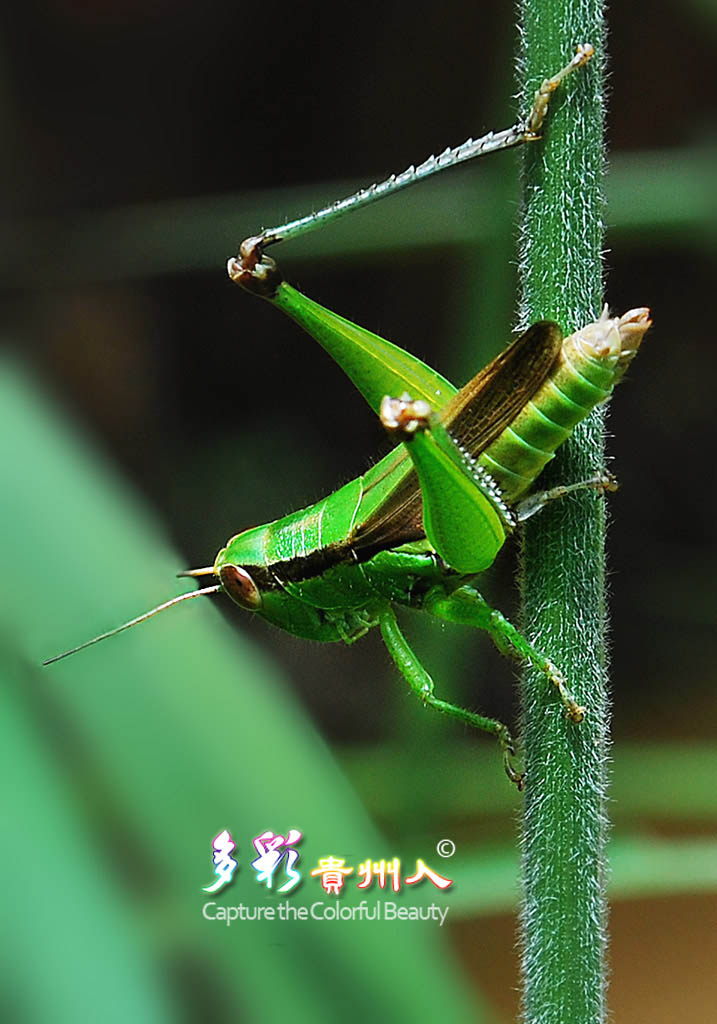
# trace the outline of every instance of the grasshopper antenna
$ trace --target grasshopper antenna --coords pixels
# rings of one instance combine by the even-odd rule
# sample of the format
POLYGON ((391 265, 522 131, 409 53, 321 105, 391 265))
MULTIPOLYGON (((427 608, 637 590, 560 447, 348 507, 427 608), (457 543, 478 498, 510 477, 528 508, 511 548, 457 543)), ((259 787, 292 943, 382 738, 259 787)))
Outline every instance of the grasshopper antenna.
POLYGON ((218 592, 222 589, 220 584, 215 585, 177 596, 163 603, 133 619, 113 629, 95 637, 73 648, 42 662, 46 666, 65 658, 134 626, 148 619, 170 607, 186 600, 218 592))

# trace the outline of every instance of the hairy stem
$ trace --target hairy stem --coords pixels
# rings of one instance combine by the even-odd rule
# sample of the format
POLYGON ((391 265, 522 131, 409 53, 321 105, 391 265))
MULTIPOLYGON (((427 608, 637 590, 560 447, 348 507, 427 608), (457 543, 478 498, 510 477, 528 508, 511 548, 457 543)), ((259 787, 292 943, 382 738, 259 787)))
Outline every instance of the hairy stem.
MULTIPOLYGON (((586 492, 555 502, 526 526, 522 554, 522 585, 526 634, 563 671, 579 703, 588 708, 584 723, 571 723, 542 676, 529 668, 521 691, 527 779, 523 831, 522 975, 524 1020, 533 1024, 596 1024, 605 1020, 605 931, 606 751, 608 740, 608 702, 606 684, 604 571, 604 498, 586 492)), ((603 126, 602 82, 604 35, 601 0, 521 0, 522 55, 519 73, 523 107, 545 74, 565 61, 578 43, 591 42, 598 51, 591 64, 563 84, 541 140, 525 151, 520 253, 522 326, 542 318, 556 319, 567 334, 597 316, 601 305, 603 126)), ((603 469, 603 421, 599 410, 578 428, 541 479, 544 487, 586 479, 603 469)))

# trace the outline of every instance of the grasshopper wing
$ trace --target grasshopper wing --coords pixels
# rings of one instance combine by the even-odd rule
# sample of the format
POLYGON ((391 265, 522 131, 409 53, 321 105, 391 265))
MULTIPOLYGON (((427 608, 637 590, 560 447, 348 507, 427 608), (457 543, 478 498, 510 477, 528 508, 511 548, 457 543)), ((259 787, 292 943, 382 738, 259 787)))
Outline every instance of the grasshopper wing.
MULTIPOLYGON (((479 456, 517 416, 547 378, 559 353, 563 334, 556 323, 541 321, 533 325, 464 386, 439 413, 440 420, 457 444, 473 457, 479 456)), ((386 488, 386 497, 373 505, 366 519, 359 519, 352 533, 351 546, 356 552, 379 551, 425 537, 422 496, 415 470, 411 469, 406 452, 396 458, 390 472, 381 474, 369 482, 364 497, 370 499, 372 488, 386 488)))

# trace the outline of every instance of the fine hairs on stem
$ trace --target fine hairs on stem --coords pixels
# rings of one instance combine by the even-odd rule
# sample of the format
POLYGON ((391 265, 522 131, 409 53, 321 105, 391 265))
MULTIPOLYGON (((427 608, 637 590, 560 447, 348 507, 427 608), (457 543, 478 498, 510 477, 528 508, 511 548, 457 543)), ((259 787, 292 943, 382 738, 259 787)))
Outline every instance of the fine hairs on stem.
MULTIPOLYGON (((556 659, 575 686, 577 699, 586 709, 585 719, 577 729, 553 706, 536 672, 527 669, 522 688, 523 733, 527 774, 523 824, 523 897, 521 915, 523 1019, 530 1024, 602 1024, 605 1020, 605 926, 606 758, 608 719, 604 633, 604 497, 585 492, 559 509, 549 508, 525 525, 522 553, 523 624, 530 639, 556 659)), ((524 151, 523 196, 520 229, 521 320, 526 323, 548 316, 568 330, 598 314, 602 304, 602 213, 604 24, 600 0, 523 0, 520 6, 522 49, 519 71, 521 95, 529 95, 537 74, 580 35, 593 41, 597 54, 583 76, 566 83, 563 102, 553 111, 549 135, 524 151)), ((573 482, 604 471, 602 411, 597 411, 581 424, 542 477, 546 487, 573 482)))

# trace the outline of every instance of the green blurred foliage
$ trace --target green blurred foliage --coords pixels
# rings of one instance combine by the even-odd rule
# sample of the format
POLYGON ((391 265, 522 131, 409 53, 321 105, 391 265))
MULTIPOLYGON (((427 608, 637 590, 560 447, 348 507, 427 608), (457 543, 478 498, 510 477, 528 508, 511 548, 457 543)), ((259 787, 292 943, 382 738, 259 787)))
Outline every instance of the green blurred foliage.
MULTIPOLYGON (((389 1020, 476 1019, 477 1009, 452 965, 437 927, 309 922, 237 924, 230 930, 202 918, 202 885, 211 883, 211 838, 225 827, 237 838, 241 866, 237 882, 221 896, 221 904, 270 905, 277 900, 256 883, 249 865, 251 838, 266 829, 301 828, 304 882, 291 904, 308 905, 322 896, 317 880, 306 877, 319 856, 334 853, 358 862, 387 848, 344 776, 267 659, 231 634, 208 606, 156 622, 157 630, 130 633, 129 640, 44 669, 39 662, 65 638, 147 600, 160 579, 170 580, 175 562, 149 516, 13 366, 5 364, 0 381, 5 492, 0 528, 6 538, 2 611, 3 699, 7 832, 2 848, 8 889, 5 957, 13 1019, 30 1021, 218 1019, 247 1013, 250 1020, 362 1020, 378 1010, 389 1020), (423 964, 420 992, 410 983, 417 963, 423 964), (10 444, 12 422, 26 425, 10 444)), ((431 902, 424 887, 416 902, 431 902)))

